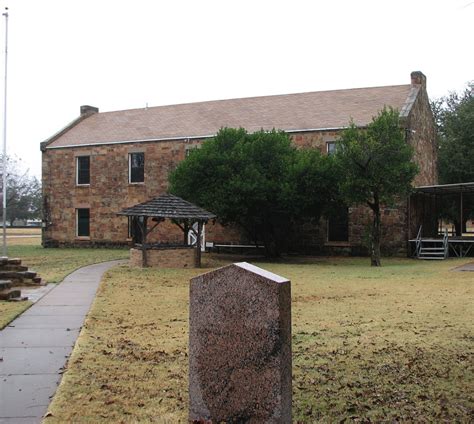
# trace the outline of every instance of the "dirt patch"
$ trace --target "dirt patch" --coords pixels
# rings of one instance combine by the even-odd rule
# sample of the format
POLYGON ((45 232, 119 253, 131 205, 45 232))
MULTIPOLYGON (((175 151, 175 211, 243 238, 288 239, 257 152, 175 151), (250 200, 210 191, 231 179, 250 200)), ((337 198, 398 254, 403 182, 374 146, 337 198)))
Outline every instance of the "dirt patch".
POLYGON ((453 271, 461 271, 474 272, 474 262, 473 262, 471 263, 470 263, 454 268, 453 271))

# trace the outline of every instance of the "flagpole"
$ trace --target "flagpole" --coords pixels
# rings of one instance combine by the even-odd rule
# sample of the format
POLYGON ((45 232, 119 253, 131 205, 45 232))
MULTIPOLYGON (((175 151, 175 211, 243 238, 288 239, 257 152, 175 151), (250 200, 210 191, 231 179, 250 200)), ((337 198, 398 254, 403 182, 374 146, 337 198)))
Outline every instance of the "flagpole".
POLYGON ((3 213, 3 256, 7 256, 6 229, 7 207, 6 203, 7 199, 7 151, 7 78, 8 39, 8 7, 5 7, 5 12, 2 14, 5 18, 5 40, 4 63, 4 115, 3 138, 3 166, 2 175, 3 179, 2 181, 3 213))

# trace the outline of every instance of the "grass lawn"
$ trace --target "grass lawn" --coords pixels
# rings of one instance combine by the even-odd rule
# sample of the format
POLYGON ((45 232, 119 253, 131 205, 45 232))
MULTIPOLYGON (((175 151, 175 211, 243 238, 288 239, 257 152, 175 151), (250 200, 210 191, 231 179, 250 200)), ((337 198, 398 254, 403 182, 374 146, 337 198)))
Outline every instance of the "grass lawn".
MULTIPOLYGON (((22 259, 22 263, 40 275, 45 282, 60 282, 67 275, 76 269, 86 265, 116 259, 127 258, 129 254, 128 250, 124 249, 81 249, 77 248, 49 249, 43 249, 40 244, 41 242, 40 238, 27 237, 23 238, 17 238, 7 239, 8 257, 17 257, 22 259)), ((0 301, 0 329, 2 329, 18 315, 30 306, 32 302, 10 302, 0 301)), ((14 230, 26 230, 24 229, 11 229, 14 230)), ((38 233, 37 229, 34 230, 38 233)))
MULTIPOLYGON (((381 269, 370 269, 368 259, 308 258, 282 263, 255 263, 292 280, 293 356, 293 419, 300 422, 388 421, 470 422, 473 411, 473 340, 472 313, 474 274, 465 272, 454 272, 449 269, 469 261, 455 260, 432 262, 386 258, 381 269)), ((44 423, 83 422, 127 423, 132 422, 187 422, 187 400, 188 280, 204 270, 139 270, 121 266, 106 274, 50 409, 51 415, 44 423)))

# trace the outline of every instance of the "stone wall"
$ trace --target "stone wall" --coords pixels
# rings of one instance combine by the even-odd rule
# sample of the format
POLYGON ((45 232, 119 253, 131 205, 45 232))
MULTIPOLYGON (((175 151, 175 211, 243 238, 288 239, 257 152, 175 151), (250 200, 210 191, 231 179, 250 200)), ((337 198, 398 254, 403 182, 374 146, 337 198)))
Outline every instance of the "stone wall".
MULTIPOLYGON (((194 148, 200 144, 201 140, 186 141, 180 140, 172 141, 148 142, 52 149, 46 149, 42 154, 43 200, 44 217, 47 225, 43 231, 43 246, 99 246, 128 245, 132 242, 128 237, 128 222, 126 217, 115 215, 121 210, 165 193, 168 188, 168 175, 185 156, 187 150, 194 148), (145 182, 132 184, 128 183, 128 154, 140 151, 145 153, 145 182), (90 155, 90 184, 85 186, 76 185, 76 157, 90 155), (77 208, 90 208, 90 237, 76 237, 76 212, 77 208)), ((237 228, 210 222, 205 226, 206 240, 216 243, 237 243, 246 242, 245 237, 237 228)), ((335 141, 335 132, 308 132, 291 135, 297 146, 318 148, 325 153, 326 141, 335 141)), ((183 239, 183 232, 176 226, 165 220, 150 235, 149 242, 180 243, 183 239)))
POLYGON ((417 96, 413 103, 405 125, 407 130, 407 141, 414 147, 415 153, 415 161, 419 167, 419 172, 414 181, 414 186, 433 185, 438 183, 437 158, 437 153, 436 128, 426 89, 426 78, 422 73, 414 72, 412 75, 413 87, 418 90, 417 96))
MULTIPOLYGON (((152 249, 147 250, 147 262, 149 267, 168 268, 194 268, 195 264, 195 249, 191 247, 178 247, 174 248, 152 249)), ((130 266, 137 267, 142 267, 142 251, 133 247, 130 251, 130 266)))
MULTIPOLYGON (((392 207, 381 207, 381 246, 382 254, 389 255, 405 256, 407 253, 407 237, 408 233, 407 220, 408 214, 406 200, 399 202, 392 207)), ((364 206, 350 207, 349 224, 349 238, 351 246, 351 254, 362 255, 368 254, 369 237, 369 233, 372 223, 372 212, 369 207, 364 206)))
MULTIPOLYGON (((128 237, 128 222, 126 217, 115 215, 121 210, 165 193, 168 187, 168 174, 185 156, 186 150, 195 147, 200 141, 187 142, 181 141, 167 141, 165 142, 150 142, 55 149, 48 149, 42 153, 43 202, 46 225, 43 231, 43 244, 49 246, 98 246, 127 245, 132 241, 128 237), (145 182, 132 184, 128 183, 128 154, 137 151, 145 151, 145 182), (76 185, 75 158, 81 155, 90 155, 90 184, 85 186, 76 185), (76 237, 76 212, 77 208, 90 208, 90 237, 76 237)), ((181 243, 183 239, 183 232, 170 222, 165 220, 150 235, 149 242, 181 243)), ((206 238, 217 243, 225 243, 232 240, 240 241, 241 234, 234 228, 224 228, 217 223, 207 223, 206 228, 206 238)))

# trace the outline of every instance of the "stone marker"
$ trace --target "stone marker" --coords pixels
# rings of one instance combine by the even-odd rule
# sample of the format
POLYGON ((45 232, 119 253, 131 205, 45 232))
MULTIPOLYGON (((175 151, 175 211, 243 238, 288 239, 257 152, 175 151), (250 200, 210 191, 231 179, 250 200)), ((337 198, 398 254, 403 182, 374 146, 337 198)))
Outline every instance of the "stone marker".
POLYGON ((230 265, 191 279, 190 288, 189 384, 189 421, 199 423, 291 423, 292 382, 291 329, 291 281, 244 262, 230 265))

